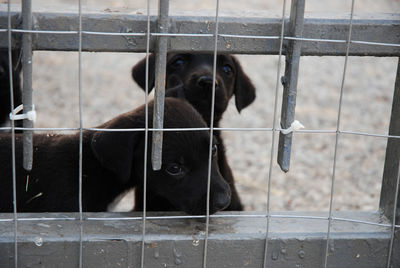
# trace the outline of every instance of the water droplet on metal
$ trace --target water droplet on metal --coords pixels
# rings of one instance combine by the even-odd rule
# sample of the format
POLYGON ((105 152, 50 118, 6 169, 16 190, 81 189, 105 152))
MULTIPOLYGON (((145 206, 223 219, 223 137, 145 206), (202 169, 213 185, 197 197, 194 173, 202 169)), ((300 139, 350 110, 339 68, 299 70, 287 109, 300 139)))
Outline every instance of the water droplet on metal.
POLYGON ((275 251, 273 252, 272 253, 272 257, 271 255, 272 260, 277 260, 279 256, 279 252, 275 251))
POLYGON ((182 260, 179 258, 175 258, 175 264, 178 265, 182 264, 182 260))
POLYGON ((176 258, 180 258, 182 255, 181 251, 180 253, 176 248, 173 248, 173 253, 176 258))
POLYGON ((40 246, 39 247, 43 245, 43 239, 40 237, 35 237, 34 242, 36 245, 36 246, 40 246))
POLYGON ((329 246, 329 252, 333 252, 334 250, 334 245, 333 241, 330 241, 329 246))
POLYGON ((42 223, 38 223, 37 225, 41 227, 50 228, 50 225, 42 223))
POLYGON ((154 258, 157 258, 155 259, 159 258, 160 254, 159 255, 159 250, 157 249, 155 249, 154 254, 154 258))
POLYGON ((301 249, 298 253, 298 255, 302 260, 305 256, 305 252, 302 250, 301 249))

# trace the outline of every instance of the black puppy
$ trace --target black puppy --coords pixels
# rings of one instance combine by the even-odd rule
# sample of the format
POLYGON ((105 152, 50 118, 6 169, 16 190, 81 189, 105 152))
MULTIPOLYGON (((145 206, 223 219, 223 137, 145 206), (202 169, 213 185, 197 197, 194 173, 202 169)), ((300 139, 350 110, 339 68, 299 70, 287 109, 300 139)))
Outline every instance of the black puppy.
MULTIPOLYGON (((9 70, 9 56, 7 50, 0 50, 0 126, 7 122, 11 111, 10 87, 9 70)), ((21 65, 19 61, 19 50, 12 50, 12 69, 13 85, 13 89, 14 107, 16 107, 22 103, 20 74, 21 72, 21 65)), ((22 121, 15 121, 16 126, 22 126, 22 121)))
MULTIPOLYGON (((211 54, 191 54, 168 54, 166 76, 166 96, 173 96, 187 99, 200 113, 209 127, 211 118, 211 107, 213 72, 213 59, 215 57, 211 54)), ((218 127, 223 114, 227 107, 230 99, 234 94, 236 107, 239 112, 253 102, 255 98, 255 88, 250 80, 243 70, 237 59, 231 55, 217 55, 215 98, 214 127, 218 127)), ((232 195, 231 203, 226 210, 243 210, 243 208, 235 187, 232 172, 227 162, 223 141, 220 131, 214 131, 218 144, 218 164, 222 175, 231 187, 232 195)), ((145 87, 145 58, 133 67, 132 72, 133 78, 143 90, 145 87)), ((150 91, 154 87, 155 75, 154 71, 155 59, 153 54, 149 56, 149 87, 150 91)), ((167 206, 162 200, 157 200, 158 203, 167 206)), ((136 195, 141 199, 141 194, 136 191, 136 195)))
MULTIPOLYGON (((28 173, 21 167, 22 151, 21 136, 17 134, 16 143, 17 204, 19 212, 69 212, 78 211, 79 133, 70 135, 34 134, 34 143, 33 170, 28 173)), ((83 131, 83 191, 82 198, 84 211, 107 211, 107 205, 113 201, 116 196, 133 187, 143 189, 144 151, 144 131, 119 132, 113 131, 83 131)), ((206 209, 209 133, 205 131, 186 131, 176 132, 164 131, 162 170, 153 171, 149 159, 147 168, 148 190, 166 199, 172 206, 169 210, 179 210, 191 214, 204 214, 206 209)), ((164 128, 182 128, 206 127, 205 123, 196 110, 186 102, 175 98, 166 98, 164 128)), ((12 212, 12 185, 11 142, 10 135, 2 134, 0 138, 0 212, 12 212)), ((229 186, 222 177, 218 169, 216 153, 217 149, 215 144, 212 165, 210 191, 210 214, 229 206, 231 195, 229 186)), ((141 128, 145 127, 145 108, 143 106, 137 109, 119 116, 98 127, 108 129, 123 128, 121 129, 141 128)), ((152 101, 149 105, 149 121, 152 121, 152 101)), ((151 151, 151 132, 149 132, 148 150, 151 151)))

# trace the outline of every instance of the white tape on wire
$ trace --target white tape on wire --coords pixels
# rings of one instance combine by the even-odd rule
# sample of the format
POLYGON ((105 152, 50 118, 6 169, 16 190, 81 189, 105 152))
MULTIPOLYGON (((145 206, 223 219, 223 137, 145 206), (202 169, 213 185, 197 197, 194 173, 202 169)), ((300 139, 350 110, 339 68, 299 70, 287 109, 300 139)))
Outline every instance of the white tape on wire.
POLYGON ((36 112, 34 108, 34 105, 32 105, 32 110, 27 112, 23 114, 17 114, 23 110, 23 104, 20 105, 14 109, 14 111, 9 114, 10 121, 11 120, 15 121, 18 120, 22 120, 27 119, 34 122, 36 121, 36 112))
POLYGON ((286 134, 285 135, 295 131, 297 131, 301 129, 305 128, 298 120, 294 120, 290 127, 286 129, 282 129, 281 132, 282 134, 286 134))

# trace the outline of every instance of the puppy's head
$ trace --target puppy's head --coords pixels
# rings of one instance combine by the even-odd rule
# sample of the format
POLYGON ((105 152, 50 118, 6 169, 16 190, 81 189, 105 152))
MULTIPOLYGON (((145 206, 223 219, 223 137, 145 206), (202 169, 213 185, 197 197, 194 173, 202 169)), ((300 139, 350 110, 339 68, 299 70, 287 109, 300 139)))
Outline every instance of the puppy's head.
MULTIPOLYGON (((164 197, 173 205, 176 210, 183 211, 189 214, 202 214, 206 212, 209 148, 210 136, 208 131, 164 131, 163 140, 162 169, 154 172, 151 167, 151 148, 152 136, 150 130, 148 141, 147 178, 147 187, 148 191, 164 197)), ((116 174, 119 183, 126 183, 138 187, 143 187, 144 151, 144 134, 142 130, 138 132, 96 132, 93 136, 91 145, 96 158, 101 162, 103 166, 116 174)), ((206 127, 205 123, 197 111, 185 101, 174 98, 166 98, 164 113, 164 128, 191 128, 206 127)), ((211 166, 210 189, 210 214, 225 208, 230 204, 230 188, 221 175, 217 163, 217 145, 214 138, 211 166)), ((144 128, 144 106, 132 112, 125 114, 107 123, 102 127, 113 128, 144 128)), ((149 126, 152 120, 153 101, 149 105, 149 126)))
MULTIPOLYGON (((166 93, 167 96, 181 97, 182 96, 190 102, 201 114, 208 124, 210 120, 213 79, 213 54, 195 54, 191 53, 181 54, 174 54, 170 53, 167 58, 166 93), (181 86, 181 90, 176 89, 181 86)), ((235 57, 230 55, 218 55, 217 60, 215 84, 215 120, 218 122, 221 118, 223 113, 226 109, 230 98, 235 94, 235 99, 236 107, 239 112, 253 102, 255 98, 255 88, 235 57)), ((144 59, 133 67, 132 72, 133 79, 144 89, 145 87, 145 79, 146 61, 144 59)), ((149 89, 153 89, 155 76, 154 69, 155 58, 153 54, 149 56, 149 89)))

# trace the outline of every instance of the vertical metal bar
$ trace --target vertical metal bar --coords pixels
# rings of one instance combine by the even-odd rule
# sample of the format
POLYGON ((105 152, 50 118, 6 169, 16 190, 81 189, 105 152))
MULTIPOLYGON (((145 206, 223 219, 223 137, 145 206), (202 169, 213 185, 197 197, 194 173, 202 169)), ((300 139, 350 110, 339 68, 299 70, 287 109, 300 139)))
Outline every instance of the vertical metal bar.
POLYGON ((389 247, 389 251, 387 261, 387 268, 400 266, 400 260, 399 256, 396 256, 396 259, 392 259, 392 256, 393 252, 397 252, 398 255, 400 251, 399 238, 399 236, 400 232, 398 228, 396 231, 396 223, 398 220, 398 216, 397 212, 399 208, 399 204, 398 200, 399 196, 400 178, 400 164, 399 162, 398 169, 395 190, 394 203, 392 215, 392 220, 391 237, 389 247))
MULTIPOLYGON (((33 110, 32 99, 32 33, 23 33, 22 40, 22 59, 23 81, 23 101, 24 107, 23 111, 26 113, 33 110)), ((26 170, 30 171, 32 168, 33 155, 32 134, 32 130, 23 130, 23 166, 26 170)), ((32 5, 31 0, 22 0, 22 26, 24 30, 32 30, 32 5)), ((28 128, 33 128, 33 121, 24 118, 23 127, 28 128)))
MULTIPOLYGON (((286 58, 285 75, 282 79, 283 86, 284 86, 281 113, 281 128, 285 129, 290 127, 294 120, 295 115, 295 111, 297 91, 297 86, 302 40, 290 40, 287 51, 286 58)), ((289 27, 289 34, 293 37, 302 37, 304 18, 305 0, 292 0, 289 27)), ((290 164, 291 146, 293 133, 286 134, 280 133, 279 138, 278 163, 284 172, 288 172, 290 164)))
MULTIPOLYGON (((12 166, 12 174, 13 196, 13 208, 14 230, 14 267, 18 268, 18 216, 17 211, 16 178, 16 164, 15 157, 16 153, 15 142, 15 121, 11 119, 11 136, 12 134, 11 144, 12 152, 11 150, 12 166)), ((11 111, 14 112, 14 106, 13 75, 12 52, 11 16, 11 4, 9 0, 8 2, 7 8, 8 14, 8 59, 9 69, 10 101, 11 111)))
POLYGON ((83 268, 83 219, 82 196, 82 190, 83 158, 83 120, 82 97, 82 5, 81 0, 79 0, 78 7, 79 13, 78 46, 78 77, 79 99, 79 218, 80 224, 79 257, 79 268, 83 268))
MULTIPOLYGON (((400 205, 398 189, 399 185, 400 153, 400 139, 388 138, 387 143, 385 162, 380 199, 380 211, 389 219, 393 221, 393 226, 400 221, 400 205)), ((397 73, 395 84, 389 130, 389 135, 393 135, 400 136, 400 59, 398 60, 397 73)), ((395 252, 393 246, 399 244, 398 235, 400 233, 397 229, 396 233, 393 227, 392 239, 397 240, 391 242, 390 249, 390 253, 388 256, 388 267, 390 267, 391 252, 395 252)), ((398 253, 400 249, 396 248, 398 253)))
POLYGON ((148 143, 148 133, 149 129, 148 124, 148 104, 149 82, 148 84, 149 78, 149 62, 150 40, 150 33, 151 35, 150 26, 150 0, 147 0, 147 25, 146 48, 146 58, 145 81, 145 138, 144 151, 143 184, 143 207, 142 230, 142 234, 141 257, 141 268, 144 268, 145 262, 145 245, 146 223, 146 209, 147 201, 146 203, 147 195, 147 165, 148 143))
POLYGON ((339 100, 337 122, 335 140, 334 157, 333 162, 331 184, 331 189, 329 209, 328 224, 327 237, 325 251, 324 268, 327 268, 327 263, 329 247, 330 236, 332 220, 333 197, 334 195, 334 187, 336 172, 336 167, 338 146, 340 134, 340 127, 341 119, 342 103, 344 87, 345 79, 346 75, 348 58, 349 54, 351 39, 353 20, 354 8, 354 4, 355 0, 352 0, 351 9, 350 19, 349 24, 349 31, 346 46, 346 51, 342 79, 341 83, 339 100))
POLYGON ((211 105, 210 128, 210 138, 209 145, 208 168, 207 183, 206 218, 206 225, 204 246, 203 263, 203 268, 207 267, 208 243, 209 230, 210 212, 210 190, 211 176, 212 154, 213 141, 214 123, 215 97, 216 74, 217 60, 218 37, 219 29, 218 31, 219 25, 219 0, 216 0, 215 30, 214 48, 213 63, 213 75, 212 94, 211 105))
POLYGON ((273 117, 273 122, 272 126, 273 130, 271 134, 272 136, 270 155, 269 170, 268 177, 267 204, 267 211, 266 209, 267 216, 267 220, 266 233, 264 254, 263 267, 266 268, 267 264, 268 245, 269 231, 271 217, 270 216, 270 199, 271 187, 272 169, 274 156, 275 146, 276 127, 277 117, 278 98, 280 79, 279 80, 280 75, 281 65, 282 51, 284 36, 285 16, 286 4, 286 0, 283 1, 281 24, 280 42, 279 49, 279 54, 277 66, 277 72, 275 90, 274 108, 273 117))
MULTIPOLYGON (((168 37, 164 36, 159 36, 157 39, 157 43, 155 57, 155 75, 156 73, 155 82, 154 109, 153 118, 153 128, 157 129, 161 129, 163 126, 164 109, 165 89, 166 66, 167 52, 168 37)), ((162 151, 163 131, 154 131, 152 139, 152 166, 153 170, 160 170, 162 162, 162 151)), ((157 28, 160 33, 168 33, 168 22, 169 0, 159 0, 159 8, 157 28)))

